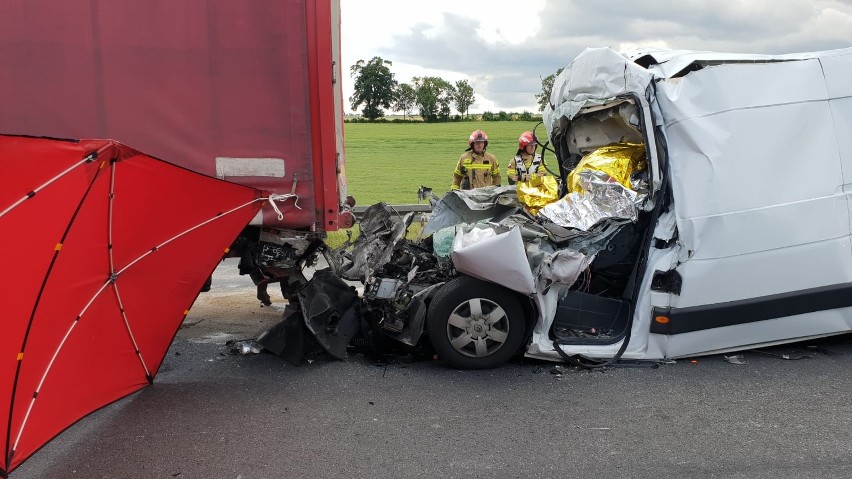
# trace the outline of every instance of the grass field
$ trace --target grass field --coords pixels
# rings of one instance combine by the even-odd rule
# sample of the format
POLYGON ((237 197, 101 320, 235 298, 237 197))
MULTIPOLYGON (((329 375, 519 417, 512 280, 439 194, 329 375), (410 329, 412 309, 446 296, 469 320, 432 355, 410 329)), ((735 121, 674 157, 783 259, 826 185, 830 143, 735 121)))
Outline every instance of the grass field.
MULTIPOLYGON (((431 187, 439 196, 449 190, 456 162, 467 147, 469 134, 478 128, 485 131, 489 139, 488 151, 496 156, 499 162, 503 184, 507 184, 506 169, 509 161, 516 154, 518 138, 523 131, 533 129, 537 122, 507 121, 495 122, 421 123, 345 123, 345 135, 346 172, 349 194, 355 197, 358 205, 366 206, 382 201, 392 204, 411 204, 417 202, 417 192, 420 185, 431 187)), ((546 136, 543 125, 536 130, 540 137, 546 136)))

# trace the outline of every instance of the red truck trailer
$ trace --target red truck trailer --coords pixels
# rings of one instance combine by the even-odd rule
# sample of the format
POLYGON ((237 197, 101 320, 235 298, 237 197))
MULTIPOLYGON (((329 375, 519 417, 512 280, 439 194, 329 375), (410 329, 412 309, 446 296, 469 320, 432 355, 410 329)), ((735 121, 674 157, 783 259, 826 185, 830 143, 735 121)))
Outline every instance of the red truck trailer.
MULTIPOLYGON (((280 280, 296 270, 321 247, 325 232, 350 226, 353 218, 347 204, 340 81, 340 9, 338 0, 235 0, 224 2, 201 0, 92 1, 82 2, 11 0, 0 3, 0 133, 61 138, 112 138, 148 154, 195 171, 259 189, 276 196, 279 213, 268 203, 237 240, 233 254, 242 255, 241 270, 262 283, 280 280)), ((157 184, 151 184, 150 195, 157 195, 157 184)))

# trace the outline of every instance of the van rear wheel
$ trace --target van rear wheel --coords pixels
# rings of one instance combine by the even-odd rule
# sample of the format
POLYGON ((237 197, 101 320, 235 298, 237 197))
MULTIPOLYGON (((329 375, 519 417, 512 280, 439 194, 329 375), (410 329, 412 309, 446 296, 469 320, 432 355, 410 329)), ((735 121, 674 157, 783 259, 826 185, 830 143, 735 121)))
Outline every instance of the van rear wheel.
POLYGON ((466 276, 462 276, 447 283, 435 295, 430 305, 427 321, 429 339, 440 359, 450 366, 461 369, 483 369, 496 367, 506 362, 518 351, 525 336, 525 325, 522 309, 514 292, 497 285, 466 276))

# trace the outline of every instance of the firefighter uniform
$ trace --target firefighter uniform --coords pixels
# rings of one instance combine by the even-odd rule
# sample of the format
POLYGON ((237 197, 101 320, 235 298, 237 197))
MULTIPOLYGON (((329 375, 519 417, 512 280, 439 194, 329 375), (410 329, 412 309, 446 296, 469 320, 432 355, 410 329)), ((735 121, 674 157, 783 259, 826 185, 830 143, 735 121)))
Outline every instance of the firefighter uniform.
POLYGON ((508 166, 507 176, 510 185, 514 184, 523 179, 524 175, 532 176, 537 175, 543 176, 547 173, 542 159, 540 155, 529 154, 524 152, 517 155, 511 160, 508 166))
POLYGON ((486 152, 479 154, 472 151, 467 151, 460 157, 453 175, 452 189, 469 189, 495 185, 497 186, 501 185, 500 170, 497 158, 490 153, 486 152))

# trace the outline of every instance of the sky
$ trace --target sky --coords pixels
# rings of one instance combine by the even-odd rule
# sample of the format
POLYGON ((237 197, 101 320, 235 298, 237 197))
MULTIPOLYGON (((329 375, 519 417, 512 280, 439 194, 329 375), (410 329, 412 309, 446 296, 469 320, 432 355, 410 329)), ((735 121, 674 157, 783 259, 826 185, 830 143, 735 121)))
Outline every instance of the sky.
MULTIPOLYGON (((534 95, 541 92, 541 79, 567 64, 586 47, 609 47, 625 52, 646 48, 665 48, 740 53, 793 53, 852 47, 852 0, 529 0, 517 1, 495 0, 341 0, 343 95, 349 99, 354 81, 348 69, 359 60, 367 61, 376 56, 392 62, 390 68, 398 82, 410 82, 413 76, 438 76, 453 82, 466 78, 475 90, 476 100, 470 109, 471 114, 486 111, 539 111, 534 95)), ((347 100, 346 111, 352 111, 347 100)))

